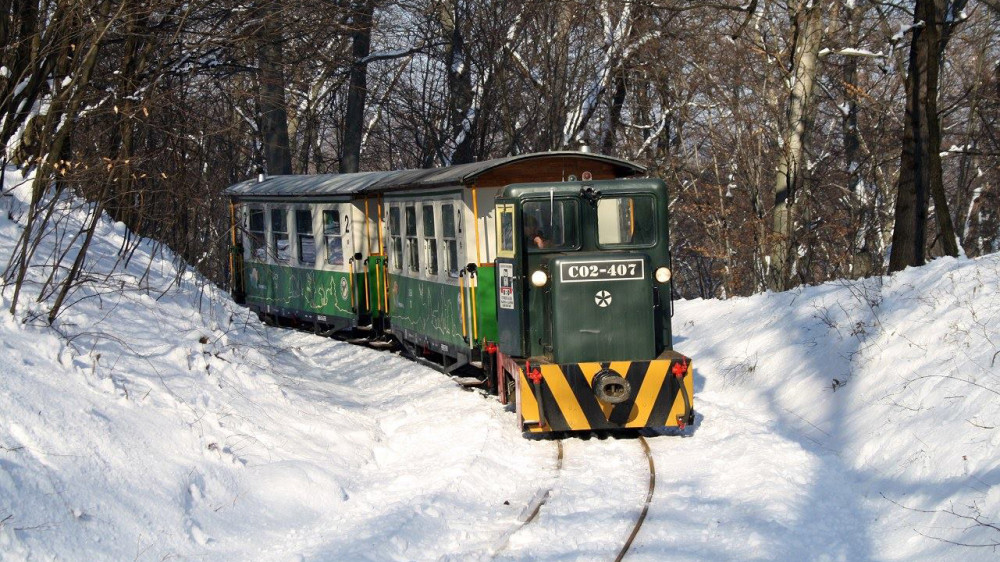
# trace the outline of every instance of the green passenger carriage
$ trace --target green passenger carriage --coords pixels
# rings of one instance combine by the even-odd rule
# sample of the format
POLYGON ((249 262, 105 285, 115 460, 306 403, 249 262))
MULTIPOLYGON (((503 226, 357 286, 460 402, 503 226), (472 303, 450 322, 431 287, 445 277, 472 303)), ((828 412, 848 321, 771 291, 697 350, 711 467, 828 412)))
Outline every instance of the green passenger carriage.
POLYGON ((659 179, 639 178, 645 168, 619 159, 582 152, 546 152, 433 169, 319 175, 263 176, 231 186, 233 295, 270 323, 301 326, 375 345, 398 341, 413 359, 451 373, 473 374, 505 403, 513 399, 521 428, 532 433, 599 429, 683 426, 694 421, 691 360, 672 350, 670 264, 666 186, 659 179))

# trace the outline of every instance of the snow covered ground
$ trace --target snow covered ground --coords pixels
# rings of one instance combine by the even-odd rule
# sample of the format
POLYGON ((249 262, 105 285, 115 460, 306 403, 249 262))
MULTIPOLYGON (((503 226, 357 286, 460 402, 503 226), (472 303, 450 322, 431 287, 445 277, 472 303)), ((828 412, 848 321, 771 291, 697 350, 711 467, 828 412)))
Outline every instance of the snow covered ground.
MULTIPOLYGON (((111 270, 125 229, 103 222, 88 267, 103 274, 75 292, 72 305, 50 329, 28 304, 15 317, 0 312, 0 559, 159 560, 167 558, 249 560, 613 559, 646 497, 646 462, 635 439, 567 438, 562 469, 557 471, 555 442, 525 439, 514 428, 514 414, 490 398, 462 389, 445 376, 395 356, 292 331, 268 328, 193 273, 178 274, 171 257, 143 244, 126 267, 111 270), (526 506, 544 489, 550 496, 535 522, 513 533, 526 506)), ((657 467, 657 488, 648 517, 627 559, 640 560, 995 560, 996 549, 952 544, 1000 544, 1000 479, 1000 255, 974 260, 943 259, 887 278, 835 283, 743 299, 679 302, 675 319, 676 347, 695 359, 697 422, 684 438, 667 432, 649 439, 657 467)), ((9 176, 0 206, 0 258, 5 265, 22 227, 17 223, 27 194, 9 176)), ((11 306, 9 289, 0 298, 4 310, 11 306)))

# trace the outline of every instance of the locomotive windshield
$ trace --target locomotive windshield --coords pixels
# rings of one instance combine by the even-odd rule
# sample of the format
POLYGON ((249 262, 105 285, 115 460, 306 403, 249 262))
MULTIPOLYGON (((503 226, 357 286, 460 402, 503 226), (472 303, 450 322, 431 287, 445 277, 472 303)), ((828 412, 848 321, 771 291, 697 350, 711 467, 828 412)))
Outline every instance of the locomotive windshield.
POLYGON ((655 244, 657 228, 656 224, 655 201, 651 195, 630 195, 628 196, 607 196, 600 199, 597 204, 598 226, 598 244, 602 247, 629 246, 646 246, 655 244))
POLYGON ((573 249, 579 247, 578 209, 576 199, 555 199, 547 200, 526 201, 522 208, 522 223, 525 246, 529 252, 536 252, 573 249))

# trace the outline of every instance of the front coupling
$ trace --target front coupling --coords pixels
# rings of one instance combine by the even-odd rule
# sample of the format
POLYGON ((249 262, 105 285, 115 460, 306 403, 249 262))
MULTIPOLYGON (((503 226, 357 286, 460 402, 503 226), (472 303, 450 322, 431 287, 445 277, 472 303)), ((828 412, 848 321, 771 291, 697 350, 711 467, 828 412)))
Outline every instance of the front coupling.
POLYGON ((628 381, 617 373, 607 369, 603 369, 593 378, 593 390, 598 400, 610 404, 617 404, 627 401, 631 396, 631 387, 628 381))

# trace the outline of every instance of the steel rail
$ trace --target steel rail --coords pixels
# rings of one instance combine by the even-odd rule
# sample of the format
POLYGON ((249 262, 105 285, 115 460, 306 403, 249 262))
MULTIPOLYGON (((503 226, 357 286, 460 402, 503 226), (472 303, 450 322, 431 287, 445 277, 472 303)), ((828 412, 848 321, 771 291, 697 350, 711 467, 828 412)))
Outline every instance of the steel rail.
POLYGON ((648 444, 645 438, 640 435, 638 439, 642 447, 647 459, 649 468, 649 482, 647 494, 643 508, 626 542, 615 559, 615 562, 620 562, 629 550, 643 523, 647 515, 654 492, 655 488, 655 467, 652 455, 648 444))
MULTIPOLYGON (((503 535, 501 539, 494 548, 491 559, 495 559, 507 547, 510 537, 518 532, 536 519, 542 507, 550 497, 551 489, 546 489, 541 496, 528 516, 518 525, 503 535)), ((558 478, 559 472, 562 468, 564 457, 564 450, 562 441, 556 440, 557 454, 556 473, 558 478)), ((536 493, 536 498, 540 496, 536 493)))
MULTIPOLYGON (((550 491, 546 491, 541 501, 537 504, 533 510, 517 530, 531 523, 537 516, 541 508, 546 502, 549 496, 550 491)), ((561 441, 557 441, 557 459, 556 472, 561 471, 564 455, 564 449, 561 441)))

